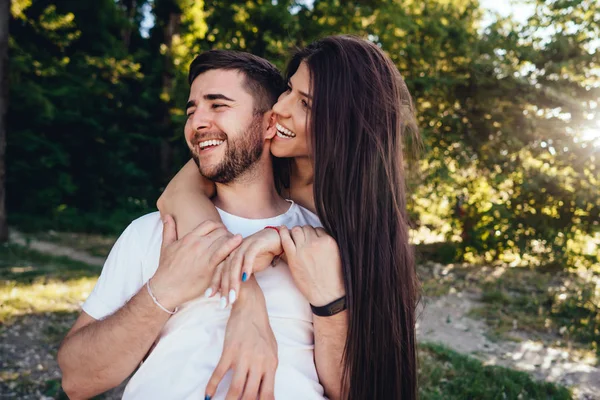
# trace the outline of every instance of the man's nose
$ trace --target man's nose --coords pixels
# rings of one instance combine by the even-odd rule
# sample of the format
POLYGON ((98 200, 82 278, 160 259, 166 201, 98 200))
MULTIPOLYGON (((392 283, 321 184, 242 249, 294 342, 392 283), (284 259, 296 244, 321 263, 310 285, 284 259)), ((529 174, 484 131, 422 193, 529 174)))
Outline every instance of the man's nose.
POLYGON ((210 113, 204 110, 197 108, 192 116, 192 126, 195 131, 200 131, 212 128, 212 119, 210 113))

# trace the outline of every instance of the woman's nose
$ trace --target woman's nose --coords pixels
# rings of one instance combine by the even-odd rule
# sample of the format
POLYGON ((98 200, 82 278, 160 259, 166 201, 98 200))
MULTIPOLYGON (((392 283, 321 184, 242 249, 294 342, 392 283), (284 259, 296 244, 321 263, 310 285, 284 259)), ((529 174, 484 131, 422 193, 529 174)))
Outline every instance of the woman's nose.
POLYGON ((278 115, 284 118, 286 118, 290 117, 289 106, 289 101, 290 95, 286 93, 283 93, 273 107, 273 111, 278 115))

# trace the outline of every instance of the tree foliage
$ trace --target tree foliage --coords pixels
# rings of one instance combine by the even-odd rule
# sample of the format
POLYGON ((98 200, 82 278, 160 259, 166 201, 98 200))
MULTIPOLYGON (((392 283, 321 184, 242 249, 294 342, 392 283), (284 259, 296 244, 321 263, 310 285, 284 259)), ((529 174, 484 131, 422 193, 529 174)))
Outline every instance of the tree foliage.
POLYGON ((447 241, 457 243, 456 257, 468 260, 480 258, 488 260, 554 262, 572 266, 598 264, 598 243, 600 239, 599 148, 598 103, 600 99, 599 61, 600 7, 594 0, 526 0, 536 11, 525 24, 500 16, 484 27, 484 12, 476 0, 316 0, 312 2, 259 0, 250 2, 175 0, 101 0, 89 3, 72 0, 13 0, 10 49, 11 82, 8 147, 8 213, 21 223, 27 215, 63 226, 78 221, 78 229, 121 229, 110 216, 138 211, 153 204, 162 186, 189 155, 182 140, 183 110, 188 90, 186 75, 189 63, 197 53, 212 48, 238 49, 266 57, 282 68, 292 51, 322 36, 341 33, 356 34, 375 42, 388 52, 409 85, 417 107, 424 144, 418 175, 411 181, 412 209, 417 231, 430 231, 447 241), (143 26, 151 19, 155 22, 146 35, 143 26))

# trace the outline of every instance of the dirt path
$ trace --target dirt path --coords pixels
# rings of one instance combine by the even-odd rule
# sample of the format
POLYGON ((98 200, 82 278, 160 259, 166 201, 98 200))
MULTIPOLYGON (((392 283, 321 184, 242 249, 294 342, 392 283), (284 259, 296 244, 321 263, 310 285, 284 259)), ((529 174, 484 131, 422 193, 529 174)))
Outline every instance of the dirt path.
POLYGON ((419 339, 423 341, 438 342, 456 351, 473 356, 481 360, 487 365, 498 365, 528 372, 537 379, 557 383, 574 388, 575 399, 600 399, 600 369, 595 365, 596 359, 582 360, 564 348, 552 347, 531 339, 519 331, 514 332, 522 341, 518 342, 504 341, 491 341, 486 335, 487 327, 484 322, 470 318, 468 314, 471 309, 478 305, 476 296, 463 293, 456 293, 433 299, 426 299, 421 309, 417 327, 419 339))
POLYGON ((27 246, 36 251, 56 256, 65 256, 77 261, 83 262, 90 265, 97 266, 103 266, 105 258, 93 256, 85 252, 46 241, 43 241, 27 238, 19 232, 12 230, 10 232, 10 242, 24 246, 27 246))
MULTIPOLYGON (((465 293, 455 293, 441 297, 424 300, 421 305, 417 327, 419 340, 440 343, 460 353, 468 354, 481 360, 487 365, 498 365, 528 372, 537 379, 558 383, 574 388, 575 398, 584 400, 593 399, 600 399, 600 372, 595 359, 579 359, 565 348, 556 348, 534 340, 515 330, 515 336, 521 336, 521 342, 493 341, 487 337, 487 325, 482 321, 468 317, 469 310, 478 305, 477 296, 465 293)), ((10 366, 24 366, 34 376, 38 375, 46 379, 58 379, 58 371, 54 358, 57 347, 57 340, 50 340, 54 345, 48 345, 47 339, 40 344, 27 348, 35 349, 34 353, 19 350, 15 344, 23 340, 13 340, 23 332, 48 332, 47 325, 64 324, 70 325, 74 317, 68 316, 66 320, 45 322, 42 316, 33 316, 11 326, 0 335, 0 359, 10 360, 10 366), (29 329, 36 324, 39 329, 29 329), (45 361, 40 364, 40 357, 45 361)), ((28 241, 21 235, 14 233, 10 236, 12 242, 29 245, 32 249, 57 256, 64 256, 93 265, 102 265, 104 260, 86 253, 52 243, 35 240, 28 241)), ((7 366, 4 362, 3 369, 7 366)))

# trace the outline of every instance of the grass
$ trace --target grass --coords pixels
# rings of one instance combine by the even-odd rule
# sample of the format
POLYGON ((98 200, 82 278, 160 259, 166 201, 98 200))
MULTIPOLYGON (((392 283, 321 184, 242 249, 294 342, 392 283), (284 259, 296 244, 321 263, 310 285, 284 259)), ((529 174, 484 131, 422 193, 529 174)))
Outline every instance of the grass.
POLYGON ((482 284, 482 300, 486 305, 474 309, 472 313, 484 318, 496 333, 503 337, 510 337, 510 332, 515 328, 533 334, 561 337, 563 342, 580 344, 598 353, 600 342, 600 293, 596 293, 594 282, 589 282, 577 275, 565 273, 543 273, 530 269, 514 268, 508 270, 496 279, 482 284))
POLYGON ((8 218, 9 226, 15 227, 22 232, 30 232, 34 233, 51 230, 78 232, 90 232, 114 235, 118 234, 133 220, 150 212, 156 211, 155 207, 149 207, 145 201, 138 199, 129 199, 127 203, 116 205, 109 210, 97 211, 82 210, 62 205, 53 210, 48 210, 42 213, 16 212, 9 213, 8 218))
MULTIPOLYGON (((20 316, 31 314, 44 314, 51 319, 44 329, 36 335, 36 340, 48 343, 57 343, 69 327, 64 323, 70 318, 61 318, 77 311, 92 289, 100 269, 62 257, 48 256, 21 246, 5 245, 0 248, 0 323, 9 324, 20 316)), ((567 389, 551 384, 536 382, 526 374, 499 367, 485 366, 479 361, 434 344, 421 344, 419 348, 419 365, 420 395, 423 400, 444 399, 571 399, 567 389)), ((16 391, 23 394, 38 392, 55 399, 65 399, 58 379, 52 379, 38 382, 26 372, 22 371, 10 375, 0 374, 0 378, 16 391)), ((460 280, 455 276, 440 283, 446 288, 458 285, 460 280)), ((507 301, 500 296, 496 301, 507 301)), ((465 278, 470 274, 465 270, 465 278)))
POLYGON ((61 256, 55 256, 42 253, 35 251, 23 246, 12 244, 0 245, 0 278, 4 281, 12 281, 25 284, 30 284, 40 279, 53 280, 67 280, 85 277, 91 277, 98 276, 102 268, 93 266, 61 256))
POLYGON ((62 246, 71 248, 88 253, 88 254, 99 257, 107 257, 117 238, 116 236, 108 235, 81 233, 63 232, 47 231, 49 232, 37 233, 34 237, 38 240, 47 241, 55 243, 62 246))
POLYGON ((43 313, 70 312, 77 310, 92 290, 101 269, 63 257, 49 256, 18 245, 2 245, 0 249, 0 324, 7 323, 18 316, 43 313))
POLYGON ((428 264, 419 268, 425 296, 434 297, 457 291, 469 291, 480 294, 483 305, 472 310, 472 315, 484 319, 490 327, 490 338, 518 340, 513 333, 518 330, 541 338, 550 337, 555 339, 555 345, 574 345, 600 354, 600 276, 588 271, 584 274, 559 270, 548 270, 522 267, 457 265, 451 264, 444 266, 437 264, 428 264))
POLYGON ((485 366, 479 361, 470 357, 459 354, 440 345, 434 344, 421 344, 419 351, 419 391, 421 400, 430 400, 499 399, 510 399, 553 400, 572 399, 571 394, 566 388, 549 383, 537 382, 524 372, 520 372, 497 366, 485 366))

